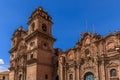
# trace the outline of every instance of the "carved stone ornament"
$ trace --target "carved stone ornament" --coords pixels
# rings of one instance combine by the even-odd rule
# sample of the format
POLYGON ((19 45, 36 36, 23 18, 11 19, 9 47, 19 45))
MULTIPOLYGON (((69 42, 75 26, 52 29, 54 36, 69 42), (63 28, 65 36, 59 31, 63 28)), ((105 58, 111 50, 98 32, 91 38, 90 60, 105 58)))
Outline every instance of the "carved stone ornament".
POLYGON ((115 46, 115 43, 113 42, 109 42, 106 47, 108 51, 110 51, 114 50, 115 46))
POLYGON ((23 41, 19 43, 21 44, 18 46, 18 49, 19 51, 25 49, 27 47, 25 43, 23 41))
POLYGON ((59 63, 62 63, 63 61, 61 56, 59 59, 59 63))
POLYGON ((85 45, 89 45, 90 43, 90 39, 88 37, 85 41, 85 45))
POLYGON ((75 56, 74 55, 74 51, 72 50, 68 53, 67 57, 69 61, 72 61, 73 60, 75 56))
POLYGON ((111 64, 110 62, 107 66, 107 68, 114 67, 116 67, 120 66, 116 63, 111 62, 111 64))
POLYGON ((85 51, 85 55, 86 57, 90 57, 90 53, 89 49, 86 49, 85 51))

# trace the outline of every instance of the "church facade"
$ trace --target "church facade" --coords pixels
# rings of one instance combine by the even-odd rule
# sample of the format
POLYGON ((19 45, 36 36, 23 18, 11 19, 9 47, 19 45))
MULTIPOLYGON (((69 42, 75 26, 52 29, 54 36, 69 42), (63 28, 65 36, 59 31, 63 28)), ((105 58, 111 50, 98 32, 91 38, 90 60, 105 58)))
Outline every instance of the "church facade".
POLYGON ((9 70, 10 70, 9 76, 9 80, 120 80, 120 32, 117 32, 113 34, 109 34, 109 35, 103 38, 101 35, 96 34, 92 34, 88 32, 87 32, 81 36, 83 37, 76 43, 76 47, 63 52, 59 49, 54 49, 53 46, 56 39, 53 38, 52 33, 52 19, 46 11, 45 11, 40 7, 35 10, 30 17, 28 23, 28 29, 27 31, 25 30, 21 27, 14 32, 12 39, 12 47, 10 51, 10 66, 9 70))
POLYGON ((115 32, 117 33, 113 34, 112 33, 107 36, 103 38, 101 35, 93 34, 93 35, 87 32, 88 33, 83 34, 81 39, 76 43, 76 47, 68 50, 69 51, 64 52, 63 54, 59 56, 59 67, 58 69, 60 80, 120 80, 120 32, 115 32))

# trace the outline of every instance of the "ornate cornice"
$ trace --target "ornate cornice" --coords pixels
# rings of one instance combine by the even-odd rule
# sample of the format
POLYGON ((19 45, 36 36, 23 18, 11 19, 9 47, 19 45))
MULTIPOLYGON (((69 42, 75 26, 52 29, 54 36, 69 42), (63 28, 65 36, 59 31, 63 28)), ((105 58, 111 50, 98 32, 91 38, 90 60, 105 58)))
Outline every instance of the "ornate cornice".
POLYGON ((116 55, 108 57, 105 57, 105 60, 111 60, 120 59, 120 54, 116 54, 116 55))
POLYGON ((110 78, 110 80, 119 80, 119 78, 117 77, 112 77, 114 78, 110 78))
POLYGON ((41 17, 52 23, 54 23, 52 21, 52 17, 45 11, 44 11, 42 7, 40 7, 36 9, 32 14, 29 19, 28 24, 30 24, 33 19, 41 17))
POLYGON ((40 36, 51 39, 51 40, 56 41, 56 39, 49 35, 43 33, 37 30, 27 36, 25 39, 25 41, 28 41, 32 38, 36 36, 40 36))
MULTIPOLYGON (((90 44, 94 44, 99 45, 100 42, 105 43, 106 43, 106 40, 110 38, 112 36, 120 38, 120 31, 117 32, 113 34, 111 33, 104 37, 100 36, 102 35, 88 33, 88 32, 83 34, 82 38, 76 43, 76 46, 79 47, 84 46, 83 43, 84 45, 84 41, 88 35, 92 41, 93 40, 93 41, 90 42, 90 44), (94 40, 92 39, 96 39, 94 40)), ((89 46, 91 45, 86 45, 89 46)))
POLYGON ((39 62, 36 64, 41 65, 43 65, 51 67, 55 66, 52 64, 48 64, 39 62))
POLYGON ((34 63, 38 63, 37 59, 33 58, 34 59, 31 59, 27 61, 27 65, 33 64, 34 63))
POLYGON ((15 47, 14 47, 9 51, 10 55, 13 51, 17 50, 17 46, 15 47))
POLYGON ((41 17, 47 21, 51 22, 52 24, 54 23, 50 20, 45 18, 39 14, 37 14, 33 17, 30 17, 28 23, 27 22, 28 26, 34 19, 37 19, 41 17))

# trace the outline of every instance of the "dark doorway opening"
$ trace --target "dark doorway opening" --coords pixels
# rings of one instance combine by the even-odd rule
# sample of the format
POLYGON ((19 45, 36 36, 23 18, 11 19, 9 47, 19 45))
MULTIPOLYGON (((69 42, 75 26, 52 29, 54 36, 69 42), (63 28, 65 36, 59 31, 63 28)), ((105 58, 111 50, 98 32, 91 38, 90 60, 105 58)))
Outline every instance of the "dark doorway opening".
POLYGON ((87 72, 84 76, 84 80, 94 80, 94 74, 90 72, 87 72))
POLYGON ((55 80, 59 80, 59 76, 57 75, 55 80))

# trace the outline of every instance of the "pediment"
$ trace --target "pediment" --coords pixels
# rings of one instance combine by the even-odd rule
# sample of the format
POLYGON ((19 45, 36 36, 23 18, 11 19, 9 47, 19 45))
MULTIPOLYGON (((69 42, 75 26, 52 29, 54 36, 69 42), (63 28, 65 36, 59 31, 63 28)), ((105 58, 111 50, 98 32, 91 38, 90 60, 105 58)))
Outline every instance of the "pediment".
POLYGON ((115 35, 111 33, 104 38, 105 39, 109 39, 115 36, 115 35))
POLYGON ((117 67, 119 65, 116 63, 111 62, 113 63, 108 64, 107 67, 117 67))
POLYGON ((84 34, 82 38, 82 44, 84 45, 88 45, 92 42, 91 41, 92 34, 91 34, 87 32, 87 33, 84 34))
POLYGON ((116 42, 114 39, 110 39, 106 41, 106 50, 109 51, 114 50, 117 43, 116 42))

